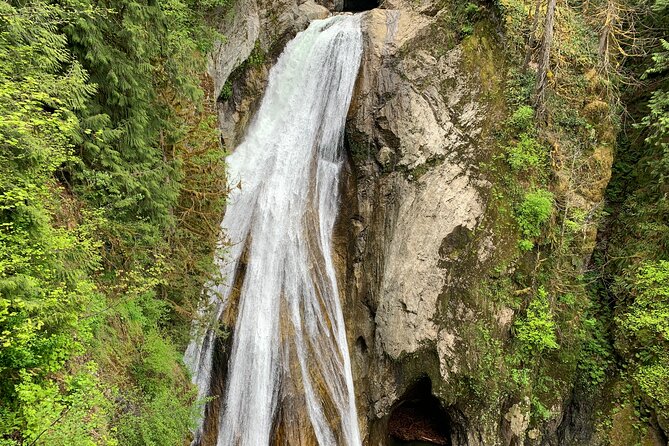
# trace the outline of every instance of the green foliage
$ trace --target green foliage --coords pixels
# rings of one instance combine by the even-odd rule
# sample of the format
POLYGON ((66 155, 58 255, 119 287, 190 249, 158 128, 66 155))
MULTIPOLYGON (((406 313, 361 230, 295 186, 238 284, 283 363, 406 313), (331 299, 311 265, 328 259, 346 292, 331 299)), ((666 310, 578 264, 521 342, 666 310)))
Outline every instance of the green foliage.
POLYGON ((608 211, 613 214, 609 230, 610 238, 603 264, 607 283, 614 303, 613 335, 624 378, 629 384, 630 398, 640 402, 640 409, 661 414, 669 411, 669 342, 669 301, 666 284, 669 268, 669 231, 666 180, 669 175, 669 47, 666 38, 666 30, 669 19, 666 1, 650 2, 652 13, 645 11, 641 18, 645 27, 644 36, 651 45, 644 49, 648 55, 626 65, 634 77, 642 79, 641 87, 631 92, 627 108, 632 119, 619 140, 617 157, 608 198, 612 205, 608 211))
MULTIPOLYGON (((141 3, 111 2, 104 12, 71 20, 64 28, 73 56, 79 59, 98 89, 82 114, 84 121, 94 132, 82 135, 79 143, 80 161, 70 167, 76 193, 104 208, 108 221, 109 238, 121 243, 128 238, 136 247, 153 245, 163 232, 172 228, 175 223, 171 210, 178 199, 181 177, 176 160, 166 152, 182 124, 168 103, 185 99, 199 101, 203 97, 196 74, 203 71, 203 61, 192 55, 205 46, 202 27, 192 27, 199 20, 187 2, 170 0, 160 3, 141 3)), ((117 247, 117 252, 125 250, 123 245, 117 247)))
POLYGON ((50 444, 93 444, 86 434, 93 429, 105 430, 104 422, 92 412, 92 407, 104 402, 95 373, 96 363, 88 361, 61 377, 59 385, 53 378, 66 370, 71 359, 82 354, 93 335, 96 320, 89 315, 100 308, 100 295, 89 275, 99 269, 101 259, 93 233, 101 222, 94 214, 88 214, 87 222, 79 222, 62 210, 68 203, 65 192, 53 179, 59 168, 70 159, 73 142, 82 128, 77 113, 93 92, 85 72, 66 50, 66 38, 54 33, 62 11, 46 5, 27 14, 5 2, 0 2, 0 189, 0 418, 0 435, 19 430, 24 441, 33 442, 40 438, 50 437, 50 444), (60 423, 57 430, 50 425, 56 421, 60 423))
POLYGON ((244 63, 247 67, 258 67, 265 63, 265 54, 260 45, 260 40, 255 40, 254 47, 249 56, 244 63))
MULTIPOLYGON (((529 109, 533 109, 528 105, 531 101, 535 82, 535 73, 531 71, 524 72, 516 68, 510 68, 507 74, 506 95, 509 104, 518 107, 517 111, 513 114, 519 113, 521 118, 527 114, 529 109)), ((518 130, 522 132, 529 128, 529 124, 527 127, 518 130)), ((528 124, 525 120, 522 124, 528 124)), ((512 120, 511 124, 516 123, 512 120)))
POLYGON ((528 306, 525 318, 520 319, 515 322, 514 327, 517 339, 520 343, 523 350, 528 354, 541 354, 559 348, 555 331, 556 327, 548 298, 548 294, 544 288, 540 287, 528 306))
POLYGON ((173 309, 194 307, 204 281, 211 277, 217 227, 225 199, 223 156, 212 111, 201 107, 205 94, 199 87, 204 60, 201 54, 215 34, 203 21, 207 8, 224 6, 222 2, 190 2, 171 0, 148 3, 108 2, 104 8, 89 2, 0 2, 0 445, 170 445, 183 443, 193 418, 194 399, 176 341, 169 335, 187 332, 190 320, 177 318, 173 309))
POLYGON ((468 36, 472 34, 474 30, 474 26, 472 24, 466 23, 460 27, 460 34, 463 36, 468 36))
POLYGON ((614 319, 617 326, 616 345, 629 359, 631 370, 631 376, 641 392, 649 398, 658 409, 667 411, 669 407, 669 261, 660 260, 656 262, 647 262, 638 267, 634 275, 619 279, 617 285, 618 289, 623 289, 630 295, 631 301, 614 319))
POLYGON ((464 12, 468 17, 474 17, 480 13, 482 9, 481 7, 474 3, 470 2, 468 2, 465 7, 464 12))
POLYGON ((543 225, 548 221, 552 213, 553 207, 553 195, 549 191, 542 189, 537 189, 527 193, 522 201, 515 211, 515 218, 518 226, 525 241, 532 243, 531 239, 535 239, 541 235, 543 225))
POLYGON ((522 133, 518 142, 506 148, 506 159, 513 170, 524 172, 540 172, 545 165, 546 161, 545 151, 534 138, 525 133, 522 133))
POLYGON ((226 101, 231 98, 233 93, 232 87, 232 83, 229 78, 223 86, 219 95, 219 100, 222 101, 226 101))
MULTIPOLYGON (((651 173, 660 183, 667 180, 669 169, 669 86, 665 86, 652 91, 648 104, 648 113, 638 125, 644 129, 646 136, 645 142, 654 150, 648 161, 651 173)), ((661 47, 652 56, 653 65, 644 73, 643 77, 663 75, 669 75, 669 42, 661 38, 661 47)))
MULTIPOLYGON (((179 366, 181 355, 160 325, 165 319, 168 308, 165 302, 156 298, 152 291, 139 291, 148 287, 142 285, 137 287, 138 293, 133 292, 107 316, 107 324, 99 331, 92 348, 100 364, 108 370, 118 370, 118 375, 112 376, 118 389, 114 392, 117 403, 111 418, 117 420, 115 436, 121 444, 130 446, 151 445, 181 444, 197 413, 193 404, 194 392, 188 387, 185 373, 179 366)), ((157 270, 149 274, 159 277, 163 275, 163 271, 157 270)))
POLYGON ((613 350, 607 335, 605 324, 607 320, 606 316, 594 314, 588 312, 583 319, 582 345, 578 365, 579 370, 584 381, 588 385, 592 388, 604 384, 614 366, 613 355, 613 350))
POLYGON ((534 109, 527 105, 522 105, 517 108, 508 120, 507 123, 512 129, 518 132, 525 133, 529 131, 534 125, 534 109))
POLYGON ((547 408, 544 405, 539 398, 535 397, 531 399, 531 405, 532 415, 536 418, 538 418, 543 421, 550 419, 551 415, 551 411, 547 408))
POLYGON ((126 403, 134 407, 134 411, 126 411, 119 420, 119 427, 116 432, 120 444, 131 446, 151 446, 178 445, 184 443, 184 432, 193 427, 192 421, 197 414, 192 407, 175 397, 174 390, 168 387, 164 388, 146 403, 141 395, 125 395, 126 403))
POLYGON ((518 242, 518 247, 520 250, 525 252, 530 251, 534 248, 534 244, 535 243, 530 240, 526 239, 520 239, 518 242))

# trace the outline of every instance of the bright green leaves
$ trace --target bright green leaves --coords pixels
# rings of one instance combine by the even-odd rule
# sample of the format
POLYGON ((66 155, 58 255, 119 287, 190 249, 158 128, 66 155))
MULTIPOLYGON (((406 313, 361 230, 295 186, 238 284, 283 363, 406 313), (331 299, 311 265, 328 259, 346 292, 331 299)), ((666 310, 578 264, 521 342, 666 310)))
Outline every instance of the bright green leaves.
POLYGON ((547 158, 545 149, 539 145, 535 138, 524 133, 521 134, 518 142, 506 148, 506 157, 507 161, 513 170, 521 172, 527 172, 535 174, 540 174, 545 167, 547 158))
POLYGON ((519 243, 520 249, 527 250, 532 249, 534 245, 533 240, 540 236, 544 225, 550 218, 553 210, 553 195, 549 191, 542 189, 537 189, 527 193, 522 201, 517 207, 514 214, 519 228, 523 237, 519 243))
POLYGON ((514 172, 526 176, 525 180, 536 181, 542 181, 547 167, 548 155, 546 148, 542 146, 537 139, 534 121, 534 109, 527 105, 520 105, 506 121, 506 131, 511 137, 511 144, 505 148, 505 157, 507 162, 514 172))
POLYGON ((87 259, 82 276, 96 266, 98 257, 84 232, 54 227, 51 212, 60 205, 57 196, 61 191, 52 183, 52 174, 68 160, 74 134, 79 130, 79 122, 72 111, 91 91, 79 66, 70 62, 63 37, 52 34, 52 24, 58 16, 56 9, 48 7, 38 8, 26 15, 4 2, 0 2, 2 31, 0 37, 0 95, 0 229, 0 328, 0 342, 4 347, 0 352, 0 377, 11 371, 39 369, 41 374, 59 370, 68 357, 81 350, 73 336, 80 308, 86 306, 95 293, 91 282, 70 280, 79 274, 67 260, 79 256, 87 259))
POLYGON ((559 348, 556 335, 556 325, 553 319, 551 308, 548 298, 548 294, 544 288, 540 287, 537 291, 537 294, 531 300, 528 306, 525 318, 518 319, 514 325, 517 340, 521 343, 523 349, 529 354, 548 352, 559 348))
POLYGON ((518 208, 516 213, 519 226, 523 235, 527 237, 538 237, 541 233, 541 227, 550 217, 552 211, 553 199, 553 195, 549 192, 543 189, 537 189, 537 190, 526 193, 525 198, 518 208))
POLYGON ((520 105, 506 122, 508 129, 506 130, 514 135, 514 142, 505 149, 506 155, 506 160, 510 166, 515 172, 528 175, 532 178, 540 178, 543 174, 547 164, 547 150, 536 140, 536 133, 534 129, 534 109, 527 105, 520 105))
POLYGON ((53 6, 38 4, 26 9, 16 9, 5 2, 0 2, 0 177, 0 401, 0 432, 29 443, 41 439, 49 439, 49 444, 93 444, 88 435, 78 433, 97 418, 90 408, 96 404, 94 365, 83 360, 84 368, 73 374, 63 373, 69 360, 85 353, 86 343, 92 338, 94 319, 89 317, 101 300, 94 284, 88 277, 100 265, 99 246, 91 237, 95 224, 80 225, 63 211, 65 191, 52 178, 70 158, 75 139, 82 128, 75 112, 82 108, 94 90, 81 67, 68 54, 65 37, 57 33, 55 24, 61 20, 61 11, 53 6))
POLYGON ((193 427, 191 422, 197 414, 193 407, 183 403, 182 398, 176 398, 175 393, 178 389, 170 388, 164 385, 152 399, 147 401, 139 395, 131 393, 124 395, 128 405, 132 406, 136 410, 124 412, 119 421, 116 435, 121 445, 161 446, 166 445, 179 445, 184 443, 184 432, 193 427))
MULTIPOLYGON (((20 4, 0 0, 0 445, 105 445, 182 444, 193 416, 193 398, 177 347, 167 334, 172 308, 156 294, 168 295, 168 276, 188 275, 181 294, 198 297, 205 278, 197 272, 208 271, 216 242, 179 226, 181 182, 186 173, 196 170, 187 187, 197 195, 224 181, 224 165, 214 122, 203 117, 199 84, 205 60, 198 52, 213 34, 202 20, 204 9, 190 1, 166 0, 155 3, 114 1, 101 8, 84 0, 69 0, 56 4, 36 1, 20 4), (186 270, 183 259, 207 265, 186 270), (180 237, 191 237, 184 248, 172 246, 180 237)), ((217 227, 224 195, 221 191, 193 205, 191 199, 184 205, 213 213, 193 216, 197 223, 217 227)))
POLYGON ((653 402, 652 405, 665 413, 669 408, 669 355, 665 352, 664 356, 660 358, 655 362, 639 366, 632 373, 632 378, 642 392, 653 402))
POLYGON ((618 281, 617 286, 619 290, 626 289, 633 301, 616 315, 616 347, 629 358, 631 377, 645 395, 654 400, 654 405, 665 410, 669 410, 669 261, 660 260, 656 262, 646 262, 639 267, 634 275, 618 281))
POLYGON ((669 349, 669 262, 664 260, 654 263, 647 263, 640 267, 632 284, 631 292, 634 302, 628 307, 628 311, 616 318, 619 324, 625 327, 626 331, 630 332, 641 345, 654 341, 666 344, 660 350, 669 349))
POLYGON ((518 133, 526 133, 531 130, 534 126, 534 110, 531 106, 527 105, 522 105, 518 107, 507 121, 508 127, 518 133))
MULTIPOLYGON (((108 427, 107 412, 109 405, 99 383, 97 366, 93 362, 89 362, 73 374, 65 375, 61 382, 35 380, 25 373, 22 377, 22 383, 16 388, 21 422, 18 427, 26 444, 42 444, 52 446, 96 446, 101 445, 114 446, 118 444, 112 437, 108 427), (90 433, 95 431, 95 437, 90 433)), ((0 432, 12 431, 10 426, 0 423, 0 432)))
POLYGON ((514 217, 521 236, 518 246, 521 251, 530 251, 534 248, 536 239, 541 236, 543 228, 552 215, 554 197, 547 189, 549 166, 549 153, 545 146, 539 141, 534 124, 534 109, 527 105, 520 105, 506 121, 503 133, 508 142, 504 148, 504 160, 510 168, 510 172, 504 178, 513 194, 514 210, 514 217))

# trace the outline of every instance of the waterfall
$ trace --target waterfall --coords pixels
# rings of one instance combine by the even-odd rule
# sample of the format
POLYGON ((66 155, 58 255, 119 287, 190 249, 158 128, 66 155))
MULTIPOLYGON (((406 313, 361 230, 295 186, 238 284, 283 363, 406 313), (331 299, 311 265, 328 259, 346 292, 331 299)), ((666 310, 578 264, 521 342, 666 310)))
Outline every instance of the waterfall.
MULTIPOLYGON (((289 43, 271 71, 265 95, 244 140, 227 159, 229 180, 232 190, 221 229, 230 243, 225 258, 217 260, 226 283, 209 289, 212 321, 203 334, 195 331, 185 356, 201 398, 208 396, 212 369, 212 360, 215 337, 214 326, 236 298, 236 319, 218 428, 218 446, 285 444, 360 445, 350 361, 332 254, 331 241, 338 208, 339 177, 343 162, 342 146, 345 120, 361 58, 362 42, 359 15, 334 17, 315 21, 289 43), (245 271, 243 277, 236 277, 242 263, 245 271), (242 284, 233 293, 233 283, 242 284)), ((202 433, 202 419, 195 435, 202 433)))

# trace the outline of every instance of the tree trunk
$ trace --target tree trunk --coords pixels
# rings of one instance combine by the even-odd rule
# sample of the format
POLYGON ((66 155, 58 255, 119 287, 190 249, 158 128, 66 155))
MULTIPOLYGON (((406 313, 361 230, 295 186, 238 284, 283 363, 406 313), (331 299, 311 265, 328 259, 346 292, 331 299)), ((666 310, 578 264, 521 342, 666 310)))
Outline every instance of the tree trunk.
POLYGON ((548 74, 550 66, 550 55, 553 37, 554 26, 555 18, 556 0, 548 0, 548 7, 545 22, 545 27, 542 45, 542 53, 537 75, 536 92, 536 111, 537 117, 540 122, 546 122, 547 118, 546 99, 546 91, 548 80, 548 74))
POLYGON ((600 30, 598 50, 599 61, 601 67, 604 72, 608 71, 610 67, 610 53, 609 49, 610 43, 610 37, 614 31, 613 26, 616 15, 616 6, 613 1, 609 0, 607 2, 606 12, 604 16, 604 22, 600 30))
POLYGON ((535 9, 532 27, 528 39, 523 67, 523 72, 526 72, 534 50, 537 44, 536 33, 538 27, 540 11, 542 0, 537 0, 536 2, 535 9))

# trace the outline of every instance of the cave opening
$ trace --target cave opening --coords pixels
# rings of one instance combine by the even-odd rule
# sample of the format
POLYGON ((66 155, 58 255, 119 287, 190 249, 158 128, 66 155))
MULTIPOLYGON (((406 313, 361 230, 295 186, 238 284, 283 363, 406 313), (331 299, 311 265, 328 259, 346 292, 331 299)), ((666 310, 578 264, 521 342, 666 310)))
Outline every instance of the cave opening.
POLYGON ((451 437, 451 419, 437 398, 433 395, 431 380, 427 377, 423 377, 405 393, 392 410, 388 422, 389 444, 393 446, 452 446, 451 437))
POLYGON ((359 12, 373 9, 379 7, 379 0, 343 0, 343 6, 342 11, 347 12, 359 12))

